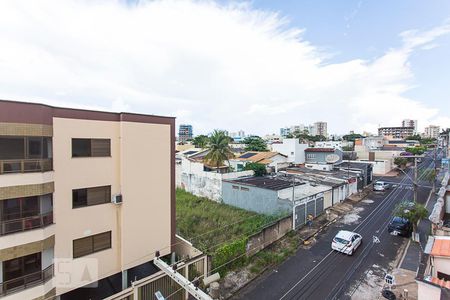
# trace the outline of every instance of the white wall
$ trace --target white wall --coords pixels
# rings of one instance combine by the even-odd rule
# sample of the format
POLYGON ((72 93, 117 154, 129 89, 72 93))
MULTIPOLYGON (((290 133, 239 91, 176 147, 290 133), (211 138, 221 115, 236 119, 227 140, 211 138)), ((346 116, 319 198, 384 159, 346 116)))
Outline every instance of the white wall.
POLYGON ((440 300, 441 298, 441 289, 438 287, 419 281, 417 281, 418 285, 418 300, 440 300))
POLYGON ((376 175, 384 175, 391 171, 393 168, 391 161, 393 161, 391 159, 383 160, 370 161, 367 159, 361 159, 358 161, 352 161, 352 163, 356 163, 360 162, 364 163, 368 163, 372 164, 373 170, 373 174, 376 175))
POLYGON ((204 197, 217 201, 222 201, 222 180, 227 179, 233 179, 241 177, 253 176, 254 172, 252 171, 248 171, 225 173, 224 174, 213 172, 207 172, 203 170, 203 163, 197 162, 193 162, 186 158, 182 158, 181 169, 181 186, 187 191, 197 196, 204 197))
POLYGON ((320 148, 330 148, 342 150, 342 145, 343 147, 342 141, 317 141, 319 142, 315 142, 315 147, 320 148))
POLYGON ((287 161, 290 162, 297 164, 301 164, 305 162, 305 155, 304 150, 309 147, 308 146, 307 144, 300 144, 298 139, 292 138, 294 139, 285 139, 284 138, 283 143, 277 144, 272 144, 272 151, 281 153, 282 154, 288 156, 287 161))

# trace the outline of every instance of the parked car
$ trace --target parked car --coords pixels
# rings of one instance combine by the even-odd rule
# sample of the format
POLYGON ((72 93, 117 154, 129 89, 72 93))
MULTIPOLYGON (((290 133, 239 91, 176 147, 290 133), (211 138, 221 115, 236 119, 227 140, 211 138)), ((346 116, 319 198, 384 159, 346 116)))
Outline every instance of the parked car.
POLYGON ((377 181, 374 183, 373 190, 376 191, 384 191, 390 189, 391 185, 385 182, 381 181, 377 181))
POLYGON ((361 245, 362 241, 362 236, 359 234, 354 232, 342 230, 340 230, 333 239, 331 247, 334 250, 344 253, 348 255, 352 255, 357 248, 361 245))
POLYGON ((396 216, 395 216, 388 225, 388 232, 393 235, 398 235, 408 237, 410 237, 412 232, 412 224, 406 219, 396 216))

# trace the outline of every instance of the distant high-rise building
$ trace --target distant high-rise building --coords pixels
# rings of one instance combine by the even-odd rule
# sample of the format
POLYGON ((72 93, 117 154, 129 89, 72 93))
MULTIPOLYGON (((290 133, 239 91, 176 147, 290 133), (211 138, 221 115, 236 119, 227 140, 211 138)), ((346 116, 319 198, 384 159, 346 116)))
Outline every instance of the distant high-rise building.
POLYGON ((432 125, 427 126, 429 127, 425 127, 425 129, 424 136, 428 138, 432 138, 437 139, 439 136, 440 131, 440 127, 438 126, 432 125))
POLYGON ((313 126, 313 130, 312 135, 316 136, 320 135, 326 137, 328 136, 327 131, 327 122, 323 122, 320 121, 316 122, 315 122, 313 126))
POLYGON ((417 131, 417 120, 405 119, 402 122, 402 127, 412 127, 414 128, 414 132, 416 135, 417 131))
POLYGON ((189 140, 192 140, 193 136, 193 129, 192 125, 184 124, 180 124, 179 127, 178 140, 181 142, 185 142, 189 140))
POLYGON ((414 134, 414 127, 381 127, 379 128, 378 129, 378 135, 380 136, 384 136, 396 139, 403 139, 414 134))
POLYGON ((280 128, 280 136, 285 137, 287 137, 289 134, 290 136, 291 130, 289 127, 282 127, 284 128, 280 128))

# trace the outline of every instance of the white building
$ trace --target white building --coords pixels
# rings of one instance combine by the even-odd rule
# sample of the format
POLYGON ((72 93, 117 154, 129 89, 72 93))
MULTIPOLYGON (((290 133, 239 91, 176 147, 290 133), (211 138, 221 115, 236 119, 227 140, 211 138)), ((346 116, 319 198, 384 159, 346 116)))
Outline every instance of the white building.
POLYGON ((429 127, 425 127, 425 129, 424 136, 428 138, 432 138, 437 139, 439 136, 440 131, 440 127, 438 126, 432 125, 427 126, 429 127))
POLYGON ((284 138, 283 143, 274 144, 270 145, 272 146, 272 151, 277 152, 278 152, 287 156, 287 161, 291 163, 297 164, 301 164, 305 162, 305 154, 304 149, 308 148, 308 144, 300 144, 299 140, 294 138, 290 139, 285 139, 284 138))
POLYGON ((330 148, 342 150, 342 148, 344 145, 342 141, 317 141, 319 142, 315 142, 315 147, 318 148, 330 148))
POLYGON ((414 133, 417 133, 417 120, 405 119, 402 122, 402 127, 414 127, 414 133))
POLYGON ((320 135, 326 137, 328 136, 327 131, 327 122, 326 122, 319 121, 314 123, 313 128, 311 134, 311 135, 316 136, 320 135))

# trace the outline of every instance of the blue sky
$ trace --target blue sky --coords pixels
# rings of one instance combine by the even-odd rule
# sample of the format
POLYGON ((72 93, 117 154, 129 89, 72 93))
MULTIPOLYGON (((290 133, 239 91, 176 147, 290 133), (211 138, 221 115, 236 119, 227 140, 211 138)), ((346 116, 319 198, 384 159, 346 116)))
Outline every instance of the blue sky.
POLYGON ((412 1, 334 1, 274 1, 264 0, 242 1, 162 0, 157 1, 111 0, 46 0, 35 2, 24 0, 0 0, 0 99, 40 102, 61 106, 175 116, 178 123, 193 124, 195 134, 210 132, 214 129, 239 130, 261 135, 278 132, 281 126, 327 121, 330 133, 346 133, 350 130, 376 132, 378 126, 399 126, 402 119, 419 119, 419 130, 430 124, 450 127, 450 102, 448 98, 450 82, 450 1, 412 1))
MULTIPOLYGON (((257 8, 276 11, 290 20, 290 25, 306 29, 304 38, 334 54, 330 61, 339 62, 357 58, 372 59, 383 54, 389 48, 399 46, 401 42, 398 37, 401 32, 412 29, 426 30, 446 21, 450 18, 450 1, 444 0, 398 0, 394 1, 388 0, 367 1, 355 0, 338 1, 288 0, 283 1, 263 0, 254 0, 250 3, 257 8)), ((405 94, 413 98, 424 99, 428 103, 449 109, 450 65, 450 35, 439 38, 436 42, 439 46, 431 51, 422 51, 412 56, 410 60, 415 77, 414 83, 418 86, 405 94)))

